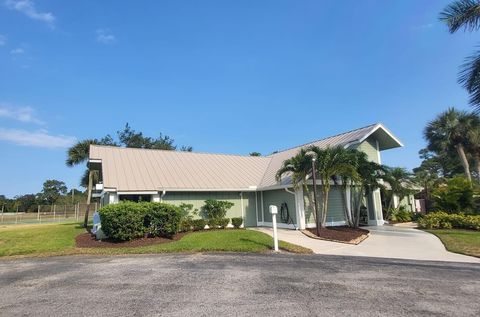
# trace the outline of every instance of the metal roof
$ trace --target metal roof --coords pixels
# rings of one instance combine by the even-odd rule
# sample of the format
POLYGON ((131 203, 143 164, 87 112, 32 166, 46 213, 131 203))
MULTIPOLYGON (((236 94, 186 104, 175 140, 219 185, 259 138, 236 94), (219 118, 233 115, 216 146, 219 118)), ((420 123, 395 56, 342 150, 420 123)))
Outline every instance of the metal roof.
POLYGON ((111 189, 119 191, 160 191, 164 190, 191 191, 242 191, 253 190, 281 185, 288 185, 290 181, 288 177, 282 179, 282 184, 278 184, 275 179, 275 174, 285 160, 293 156, 303 147, 314 145, 323 148, 337 146, 347 146, 363 141, 375 132, 390 136, 384 148, 390 148, 394 145, 401 146, 403 145, 380 124, 376 124, 305 144, 264 157, 218 154, 159 150, 90 145, 90 162, 101 162, 102 170, 103 185, 106 190, 111 189))

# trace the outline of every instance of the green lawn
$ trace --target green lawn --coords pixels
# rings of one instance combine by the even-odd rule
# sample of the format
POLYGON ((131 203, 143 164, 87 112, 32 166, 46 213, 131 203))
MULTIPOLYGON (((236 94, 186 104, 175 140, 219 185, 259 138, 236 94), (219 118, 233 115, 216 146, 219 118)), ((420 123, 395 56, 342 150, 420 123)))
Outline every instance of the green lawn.
POLYGON ((437 236, 444 244, 447 250, 457 253, 479 257, 480 257, 480 231, 467 230, 455 229, 439 229, 435 230, 425 230, 437 236))
MULTIPOLYGON (((79 224, 44 224, 42 225, 22 225, 0 226, 0 256, 20 256, 24 255, 35 256, 78 254, 124 254, 147 253, 182 252, 266 252, 271 250, 272 238, 266 234, 250 230, 223 230, 196 232, 188 234, 180 240, 168 243, 135 248, 75 248, 74 239, 76 235, 84 231, 79 224)), ((281 241, 279 247, 286 251, 298 253, 311 253, 311 250, 281 241)))

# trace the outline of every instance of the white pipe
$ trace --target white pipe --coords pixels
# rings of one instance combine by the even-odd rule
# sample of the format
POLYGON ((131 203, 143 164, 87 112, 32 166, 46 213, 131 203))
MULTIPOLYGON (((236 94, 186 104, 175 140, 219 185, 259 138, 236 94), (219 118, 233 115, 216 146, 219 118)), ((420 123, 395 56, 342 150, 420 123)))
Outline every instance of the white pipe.
POLYGON ((243 196, 243 192, 240 192, 241 208, 241 213, 243 221, 242 227, 245 227, 245 222, 244 211, 243 196))
POLYGON ((160 198, 160 202, 163 202, 163 198, 166 194, 166 190, 163 190, 161 195, 160 198))

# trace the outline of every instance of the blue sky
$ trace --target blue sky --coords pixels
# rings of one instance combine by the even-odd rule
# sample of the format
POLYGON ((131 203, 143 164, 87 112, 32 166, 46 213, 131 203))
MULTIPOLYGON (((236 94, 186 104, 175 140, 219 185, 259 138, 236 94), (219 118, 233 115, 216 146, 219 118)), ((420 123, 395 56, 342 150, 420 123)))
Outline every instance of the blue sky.
POLYGON ((264 154, 376 122, 382 122, 406 144, 404 148, 383 152, 384 164, 414 168, 419 162, 417 151, 423 147, 422 130, 427 121, 451 105, 467 110, 467 94, 456 82, 459 64, 475 49, 477 35, 461 32, 452 36, 438 20, 438 14, 450 1, 394 1, 278 1, 106 1, 0 0, 0 193, 9 196, 39 191, 45 178, 64 180, 69 187, 76 186, 83 168, 69 168, 65 166, 66 147, 76 140, 114 134, 128 122, 134 128, 154 137, 161 132, 174 138, 179 145, 191 145, 197 151, 245 154, 255 150, 264 154))

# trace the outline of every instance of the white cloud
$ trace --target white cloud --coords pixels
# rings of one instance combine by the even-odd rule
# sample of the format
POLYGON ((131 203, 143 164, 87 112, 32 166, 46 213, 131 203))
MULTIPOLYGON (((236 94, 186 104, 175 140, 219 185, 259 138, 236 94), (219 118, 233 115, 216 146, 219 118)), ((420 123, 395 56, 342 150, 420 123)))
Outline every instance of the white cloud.
POLYGON ((68 148, 76 142, 76 138, 70 136, 60 135, 55 135, 49 134, 47 130, 32 131, 34 132, 21 129, 14 129, 0 128, 0 140, 10 142, 19 145, 24 146, 28 146, 46 148, 68 148))
POLYGON ((22 122, 27 123, 33 123, 41 125, 45 123, 37 117, 34 109, 28 106, 24 107, 16 107, 16 108, 5 105, 0 104, 0 117, 11 119, 22 122))
POLYGON ((5 0, 5 4, 7 8, 20 12, 24 14, 28 17, 34 20, 38 20, 39 21, 44 22, 53 27, 53 24, 55 20, 55 16, 50 12, 38 12, 33 1, 29 0, 5 0))
POLYGON ((114 43, 116 39, 112 32, 108 29, 97 29, 95 33, 96 33, 96 38, 97 42, 104 44, 109 44, 114 43))
POLYGON ((7 37, 3 35, 0 34, 0 46, 2 46, 6 44, 7 42, 7 37))
POLYGON ((12 49, 10 52, 10 54, 15 55, 21 55, 25 53, 24 49, 20 48, 14 48, 16 49, 12 49))

